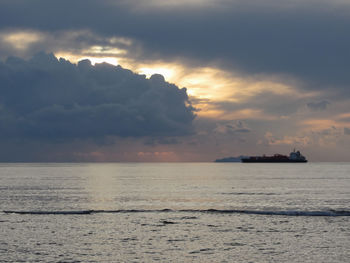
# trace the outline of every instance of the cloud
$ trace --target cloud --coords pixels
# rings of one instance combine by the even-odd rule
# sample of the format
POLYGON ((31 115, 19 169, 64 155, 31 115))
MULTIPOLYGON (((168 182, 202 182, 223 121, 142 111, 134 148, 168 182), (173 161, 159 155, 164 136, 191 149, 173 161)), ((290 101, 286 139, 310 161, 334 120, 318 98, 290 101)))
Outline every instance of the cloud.
POLYGON ((350 128, 345 127, 344 130, 344 134, 349 135, 350 135, 350 128))
POLYGON ((311 109, 312 110, 318 111, 322 110, 326 110, 327 107, 330 102, 324 100, 324 101, 317 102, 313 102, 307 103, 307 107, 311 109))
POLYGON ((127 53, 130 52, 134 53, 137 48, 130 39, 119 37, 104 37, 92 32, 89 30, 68 30, 56 32, 49 32, 30 29, 7 29, 3 30, 0 30, 0 59, 5 59, 10 55, 25 58, 29 58, 40 52, 55 53, 62 57, 69 57, 75 59, 74 63, 83 58, 88 58, 92 59, 92 62, 98 62, 97 60, 102 57, 116 61, 132 55, 127 53))
POLYGON ((266 132, 265 137, 267 144, 272 145, 290 145, 301 146, 305 146, 310 143, 310 138, 306 136, 283 136, 283 138, 278 138, 275 136, 270 132, 266 132))
POLYGON ((144 145, 152 146, 161 145, 175 145, 180 143, 178 139, 176 138, 170 138, 172 137, 164 138, 165 137, 161 138, 162 137, 157 138, 151 137, 152 138, 147 138, 144 143, 144 145))
POLYGON ((216 128, 213 130, 217 133, 226 134, 230 134, 247 133, 251 132, 251 128, 250 130, 243 121, 239 120, 234 120, 236 121, 229 121, 221 123, 218 123, 216 128))
POLYGON ((0 135, 2 140, 14 138, 56 141, 64 141, 79 138, 93 138, 97 139, 109 136, 132 137, 155 136, 181 136, 193 133, 192 122, 195 116, 185 88, 181 89, 174 85, 167 83, 161 75, 154 75, 149 79, 118 66, 114 66, 104 63, 93 66, 88 60, 80 61, 77 65, 63 59, 58 59, 52 54, 41 53, 28 60, 11 57, 5 62, 0 64, 0 135))
MULTIPOLYGON (((2 0, 0 6, 0 30, 26 29, 52 33, 58 35, 64 32, 73 32, 86 30, 97 36, 87 40, 80 36, 81 42, 90 41, 95 38, 95 45, 111 47, 107 40, 116 37, 126 38, 135 43, 127 54, 139 60, 158 60, 173 61, 178 60, 193 65, 212 65, 244 74, 257 74, 291 76, 302 81, 304 89, 315 90, 327 90, 335 96, 339 93, 350 97, 349 89, 350 77, 346 69, 350 66, 350 54, 348 50, 350 43, 350 35, 348 31, 350 24, 350 6, 348 1, 333 1, 317 0, 301 1, 297 0, 289 1, 270 0, 266 1, 229 1, 225 0, 215 1, 183 1, 164 5, 162 1, 123 0, 119 1, 103 0, 99 1, 79 0, 72 2, 67 0, 55 1, 37 0, 33 1, 15 0, 2 0), (22 10, 26 10, 26 16, 17 16, 22 10)), ((75 40, 75 47, 80 46, 75 40)))

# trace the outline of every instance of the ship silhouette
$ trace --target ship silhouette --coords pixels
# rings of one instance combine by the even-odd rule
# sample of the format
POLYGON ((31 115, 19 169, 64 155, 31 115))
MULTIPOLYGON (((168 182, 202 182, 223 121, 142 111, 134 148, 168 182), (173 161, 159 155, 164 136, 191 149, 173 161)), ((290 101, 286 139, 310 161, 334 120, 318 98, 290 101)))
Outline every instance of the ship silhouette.
POLYGON ((307 159, 299 152, 301 151, 295 151, 295 149, 287 156, 288 155, 275 154, 272 156, 265 156, 267 155, 259 156, 251 156, 246 158, 242 158, 240 162, 247 163, 306 163, 307 159))

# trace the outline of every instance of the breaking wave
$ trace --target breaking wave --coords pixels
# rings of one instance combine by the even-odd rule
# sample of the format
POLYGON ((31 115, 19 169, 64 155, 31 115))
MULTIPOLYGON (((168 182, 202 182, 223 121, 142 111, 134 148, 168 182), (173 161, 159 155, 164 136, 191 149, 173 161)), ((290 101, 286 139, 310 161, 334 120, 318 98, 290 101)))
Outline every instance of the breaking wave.
POLYGON ((260 215, 283 216, 314 216, 325 217, 346 216, 350 216, 350 210, 331 210, 313 211, 291 210, 277 210, 273 211, 269 210, 231 210, 209 209, 202 210, 192 209, 177 210, 167 209, 152 210, 134 209, 123 209, 119 210, 89 210, 67 211, 16 211, 6 210, 2 212, 9 214, 18 214, 41 215, 85 215, 103 213, 117 214, 120 213, 179 213, 177 212, 186 213, 200 213, 223 214, 243 214, 260 215))

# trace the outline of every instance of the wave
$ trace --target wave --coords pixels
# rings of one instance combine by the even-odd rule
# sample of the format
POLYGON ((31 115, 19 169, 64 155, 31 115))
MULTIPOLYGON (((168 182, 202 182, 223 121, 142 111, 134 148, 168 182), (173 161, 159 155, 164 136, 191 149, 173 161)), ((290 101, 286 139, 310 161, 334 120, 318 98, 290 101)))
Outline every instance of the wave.
POLYGON ((208 212, 217 213, 229 214, 233 214, 237 213, 242 214, 264 215, 272 215, 291 216, 350 216, 350 211, 344 210, 335 210, 317 211, 313 211, 291 210, 259 210, 223 210, 209 209, 208 212))
POLYGON ((87 214, 92 214, 93 212, 93 210, 89 210, 73 211, 20 211, 4 210, 3 212, 7 214, 23 214, 42 215, 58 214, 65 215, 71 215, 78 214, 76 215, 87 214))
POLYGON ((328 210, 316 211, 288 210, 232 210, 210 209, 199 210, 195 209, 186 209, 180 210, 164 209, 154 210, 132 209, 122 209, 120 210, 89 210, 67 211, 18 211, 4 210, 3 213, 10 214, 18 214, 41 215, 85 215, 103 213, 109 213, 113 214, 124 213, 183 213, 199 213, 222 214, 245 214, 256 215, 279 216, 310 216, 327 217, 346 216, 350 216, 350 210, 328 210))
POLYGON ((259 192, 255 193, 251 192, 229 192, 227 193, 222 193, 220 194, 227 195, 282 195, 278 193, 269 193, 259 192))

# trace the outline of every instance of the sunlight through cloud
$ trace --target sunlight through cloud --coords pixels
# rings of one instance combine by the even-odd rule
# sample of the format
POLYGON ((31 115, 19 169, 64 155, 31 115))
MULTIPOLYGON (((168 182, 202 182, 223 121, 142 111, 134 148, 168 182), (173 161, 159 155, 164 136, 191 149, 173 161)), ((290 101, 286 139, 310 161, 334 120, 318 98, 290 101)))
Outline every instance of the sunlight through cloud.
POLYGON ((43 39, 43 35, 37 32, 17 31, 19 32, 7 33, 1 33, 0 36, 0 40, 5 43, 10 45, 16 49, 17 49, 22 51, 26 49, 32 44, 38 42, 43 39))

